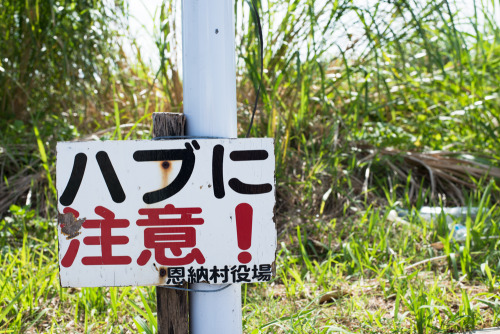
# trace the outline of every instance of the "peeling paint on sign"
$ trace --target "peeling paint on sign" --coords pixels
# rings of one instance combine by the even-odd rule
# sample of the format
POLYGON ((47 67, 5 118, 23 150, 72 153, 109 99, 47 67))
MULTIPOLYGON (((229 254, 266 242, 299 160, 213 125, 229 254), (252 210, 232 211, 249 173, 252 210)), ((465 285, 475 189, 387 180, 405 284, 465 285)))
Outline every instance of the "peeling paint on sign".
POLYGON ((58 213, 58 223, 60 227, 60 232, 66 237, 67 241, 76 237, 82 233, 80 231, 86 219, 76 219, 72 212, 62 214, 58 213))

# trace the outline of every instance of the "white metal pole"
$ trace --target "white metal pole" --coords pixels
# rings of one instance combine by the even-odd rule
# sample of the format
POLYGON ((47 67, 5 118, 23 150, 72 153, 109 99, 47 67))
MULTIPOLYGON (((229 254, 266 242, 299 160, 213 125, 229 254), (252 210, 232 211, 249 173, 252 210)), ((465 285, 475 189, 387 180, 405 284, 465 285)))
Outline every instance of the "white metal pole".
POLYGON ((187 118, 187 135, 201 136, 237 138, 236 99, 235 33, 234 26, 234 0, 182 0, 183 78, 184 112, 187 118))
MULTIPOLYGON (((182 0, 183 78, 184 113, 187 119, 187 135, 196 136, 237 138, 235 43, 234 16, 234 0, 182 0)), ((201 292, 190 292, 189 296, 190 312, 190 334, 235 334, 242 333, 241 286, 236 283, 221 291, 213 293, 201 292)), ((195 290, 217 290, 227 285, 214 285, 198 283, 190 286, 195 290)))

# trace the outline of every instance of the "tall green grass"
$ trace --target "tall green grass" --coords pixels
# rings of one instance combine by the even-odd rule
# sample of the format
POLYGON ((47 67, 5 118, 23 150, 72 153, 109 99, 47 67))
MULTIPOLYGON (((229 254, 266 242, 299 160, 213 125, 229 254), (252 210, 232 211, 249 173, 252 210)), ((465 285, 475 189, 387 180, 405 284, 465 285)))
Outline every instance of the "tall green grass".
MULTIPOLYGON (((243 327, 247 333, 419 333, 450 332, 499 325, 498 276, 500 272, 498 187, 493 168, 498 166, 500 51, 500 30, 491 8, 500 4, 475 2, 466 10, 451 1, 386 1, 367 6, 355 1, 274 0, 256 2, 264 27, 264 78, 260 78, 258 46, 254 20, 244 0, 235 1, 237 41, 239 132, 245 134, 259 79, 264 88, 251 135, 276 138, 278 258, 276 278, 268 284, 246 285, 243 290, 243 327), (423 205, 447 206, 452 202, 480 208, 478 215, 459 222, 468 230, 464 242, 453 238, 452 227, 443 215, 425 221, 418 212, 423 205), (440 166, 462 168, 464 177, 446 188, 437 174, 434 180, 424 166, 414 161, 416 152, 437 160, 440 166), (465 168, 458 159, 474 162, 479 171, 465 168), (407 209, 407 217, 395 217, 391 209, 407 209), (443 155, 425 155, 438 149, 443 155)), ((109 288, 61 289, 57 277, 54 180, 55 142, 78 139, 149 139, 152 111, 182 111, 182 90, 175 37, 178 30, 174 1, 166 0, 159 9, 159 22, 155 22, 155 39, 161 61, 159 69, 151 69, 134 41, 135 59, 124 53, 127 10, 125 2, 53 2, 7 0, 0 3, 0 249, 0 332, 85 333, 156 332, 154 288, 109 288)))
MULTIPOLYGON (((276 136, 277 142, 279 179, 300 189, 294 199, 295 205, 305 200, 315 208, 320 206, 320 195, 326 193, 329 187, 342 187, 342 177, 337 176, 339 170, 357 163, 351 158, 364 149, 392 148, 418 151, 445 150, 476 153, 498 157, 498 115, 499 37, 499 28, 492 13, 475 1, 473 11, 459 10, 455 3, 447 1, 410 1, 380 2, 368 7, 352 1, 319 2, 309 1, 268 1, 260 3, 267 27, 264 82, 266 87, 254 135, 276 136)), ((241 52, 247 71, 240 79, 240 101, 252 101, 252 91, 248 87, 257 87, 258 73, 257 47, 252 28, 252 18, 248 15, 242 22, 250 22, 240 30, 247 33, 242 36, 241 52)), ((240 120, 248 118, 248 104, 240 120)), ((239 11, 245 12, 243 3, 239 11)))

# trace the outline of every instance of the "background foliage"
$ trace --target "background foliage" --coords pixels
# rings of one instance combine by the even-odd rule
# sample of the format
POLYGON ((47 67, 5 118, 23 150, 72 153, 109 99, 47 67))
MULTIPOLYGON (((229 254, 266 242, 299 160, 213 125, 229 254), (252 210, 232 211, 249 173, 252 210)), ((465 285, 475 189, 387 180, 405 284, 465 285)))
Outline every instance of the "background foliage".
MULTIPOLYGON (((446 332, 499 325, 498 277, 500 273, 498 203, 500 36, 497 2, 471 2, 395 0, 363 4, 357 1, 281 0, 256 1, 264 27, 264 78, 260 78, 255 23, 244 0, 235 1, 237 39, 239 132, 245 134, 259 79, 265 86, 251 135, 276 137, 279 251, 277 279, 266 285, 244 285, 244 331, 315 333, 344 332, 446 332), (420 210, 424 205, 465 207, 465 218, 453 219, 442 214, 424 218, 420 210), (458 240, 453 233, 458 223, 468 231, 465 240, 458 240)), ((156 324, 154 288, 60 289, 57 275, 54 172, 55 142, 65 140, 150 138, 150 114, 155 111, 182 111, 182 84, 178 52, 176 13, 179 7, 174 1, 165 1, 159 9, 153 33, 161 65, 151 66, 134 40, 128 38, 129 5, 122 1, 35 1, 5 0, 0 3, 0 238, 2 269, 0 273, 0 332, 154 332, 156 324)))

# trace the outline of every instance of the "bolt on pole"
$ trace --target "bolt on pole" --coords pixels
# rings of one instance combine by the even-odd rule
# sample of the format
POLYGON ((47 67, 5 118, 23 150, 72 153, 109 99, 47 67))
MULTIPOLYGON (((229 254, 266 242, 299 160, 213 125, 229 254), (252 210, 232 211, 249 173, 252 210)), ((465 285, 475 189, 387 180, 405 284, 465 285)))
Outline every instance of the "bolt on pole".
MULTIPOLYGON (((234 19, 234 0, 182 0, 182 40, 184 113, 187 119, 187 135, 192 136, 232 138, 237 138, 236 91, 235 40, 234 19)), ((242 333, 241 294, 241 286, 236 283, 223 290, 215 293, 200 292, 190 292, 189 296, 190 312, 190 333, 195 334, 215 333, 220 334, 235 334, 242 333)), ((214 285, 200 283, 190 285, 193 290, 220 290, 225 285, 214 285)))

